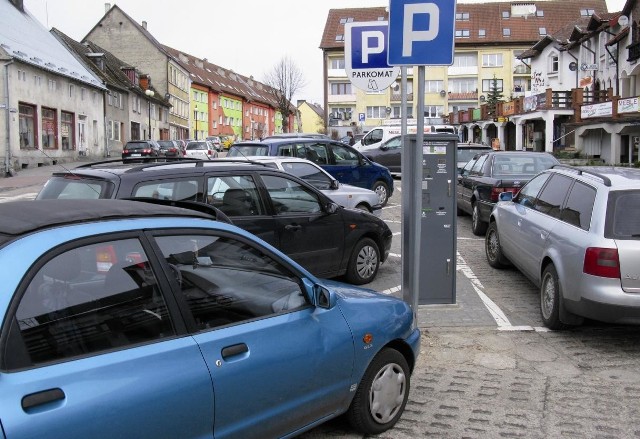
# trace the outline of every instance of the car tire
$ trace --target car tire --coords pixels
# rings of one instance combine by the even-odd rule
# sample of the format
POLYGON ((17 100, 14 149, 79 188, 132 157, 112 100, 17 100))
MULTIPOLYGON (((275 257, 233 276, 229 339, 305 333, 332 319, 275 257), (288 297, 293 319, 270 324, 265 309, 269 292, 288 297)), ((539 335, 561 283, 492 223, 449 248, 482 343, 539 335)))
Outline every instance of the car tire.
POLYGON ((385 206, 387 204, 389 195, 389 190, 388 186, 385 182, 381 181, 376 181, 373 186, 372 189, 378 196, 381 206, 385 206))
POLYGON ((346 276, 346 280, 350 283, 356 285, 361 285, 371 282, 376 277, 380 263, 380 254, 378 246, 375 241, 370 238, 363 238, 355 246, 348 264, 346 276))
POLYGON ((486 232, 487 227, 487 223, 480 221, 480 214, 479 209, 477 203, 472 203, 472 231, 474 235, 479 236, 483 236, 486 232))
POLYGON ((542 275, 542 279, 540 287, 540 309, 543 322, 546 327, 553 330, 559 330, 566 329, 570 326, 563 323, 560 319, 560 302, 562 296, 557 272, 553 264, 549 264, 544 270, 542 275))
POLYGON ((407 401, 410 388, 410 372, 405 357, 394 349, 385 348, 376 355, 367 369, 357 389, 346 415, 349 422, 354 429, 366 435, 372 435, 379 434, 393 427, 403 413, 407 401))
POLYGON ((510 265, 508 260, 504 255, 501 248, 496 221, 489 223, 486 233, 485 242, 485 252, 487 260, 490 266, 494 268, 503 268, 510 265))
POLYGON ((372 211, 367 204, 363 203, 361 203, 355 206, 356 211, 357 210, 361 210, 370 213, 372 213, 372 211))

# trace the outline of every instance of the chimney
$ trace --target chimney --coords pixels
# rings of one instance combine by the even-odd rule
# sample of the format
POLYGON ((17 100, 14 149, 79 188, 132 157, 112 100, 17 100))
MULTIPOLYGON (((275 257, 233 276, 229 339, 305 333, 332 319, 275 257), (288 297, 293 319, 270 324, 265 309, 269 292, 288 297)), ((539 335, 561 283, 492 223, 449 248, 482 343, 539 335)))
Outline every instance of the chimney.
POLYGON ((109 3, 105 3, 105 15, 111 8, 111 4, 109 3))
POLYGON ((147 29, 147 23, 146 21, 142 21, 142 26, 146 31, 147 29))

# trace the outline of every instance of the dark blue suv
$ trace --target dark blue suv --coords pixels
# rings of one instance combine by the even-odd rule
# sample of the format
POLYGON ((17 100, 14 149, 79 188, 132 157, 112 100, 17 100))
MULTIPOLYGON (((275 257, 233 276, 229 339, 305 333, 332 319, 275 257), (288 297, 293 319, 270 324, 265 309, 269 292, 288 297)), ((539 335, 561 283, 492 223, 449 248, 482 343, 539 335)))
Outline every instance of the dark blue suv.
POLYGON ((261 142, 243 142, 235 143, 229 151, 228 157, 275 156, 286 156, 297 157, 309 160, 319 165, 342 183, 349 184, 372 190, 378 194, 381 205, 385 206, 394 189, 393 178, 387 168, 370 160, 353 148, 341 142, 328 139, 306 138, 278 138, 276 139, 268 139, 261 142))

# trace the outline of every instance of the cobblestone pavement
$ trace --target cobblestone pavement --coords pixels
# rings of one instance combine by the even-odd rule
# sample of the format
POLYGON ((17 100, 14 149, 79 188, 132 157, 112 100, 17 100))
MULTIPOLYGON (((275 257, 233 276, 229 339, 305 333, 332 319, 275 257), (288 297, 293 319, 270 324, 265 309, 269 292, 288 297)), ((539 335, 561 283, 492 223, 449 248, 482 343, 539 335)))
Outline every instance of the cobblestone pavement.
MULTIPOLYGON (((568 331, 545 331, 539 315, 537 290, 516 269, 496 270, 486 264, 482 239, 471 234, 469 217, 459 217, 458 222, 458 267, 456 304, 420 307, 418 314, 422 335, 421 353, 412 378, 409 400, 402 418, 394 429, 375 437, 387 439, 446 438, 527 438, 592 438, 605 439, 640 438, 640 327, 608 325, 592 322, 568 331), (487 307, 486 299, 503 313, 507 322, 498 323, 487 307)), ((367 286, 400 297, 401 262, 400 253, 400 190, 396 191, 383 215, 395 234, 391 257, 380 269, 378 280, 367 286)), ((8 179, 0 179, 0 195, 6 197, 37 192, 36 174, 49 175, 49 170, 31 170, 8 179), (24 178, 28 186, 21 188, 17 178, 24 178)), ((304 439, 331 438, 363 438, 338 418, 299 436, 304 439)))

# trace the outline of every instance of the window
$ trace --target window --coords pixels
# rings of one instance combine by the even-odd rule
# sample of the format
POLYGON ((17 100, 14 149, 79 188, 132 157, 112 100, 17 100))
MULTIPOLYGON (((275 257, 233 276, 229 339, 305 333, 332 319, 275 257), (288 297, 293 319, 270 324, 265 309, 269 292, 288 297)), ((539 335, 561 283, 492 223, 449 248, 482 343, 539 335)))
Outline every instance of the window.
POLYGON ((503 65, 503 54, 501 53, 494 53, 492 54, 483 54, 482 57, 482 66, 485 67, 498 67, 503 65))
POLYGON ((539 17, 544 17, 544 13, 543 10, 536 10, 536 16, 539 17))
POLYGON ((344 41, 344 35, 342 34, 337 34, 335 38, 335 41, 344 41))
POLYGON ((479 29, 478 32, 478 37, 483 38, 487 37, 486 36, 486 29, 479 29))
POLYGON ((354 166, 359 164, 359 156, 353 151, 342 145, 336 143, 332 143, 331 147, 335 160, 335 164, 339 166, 354 166))
POLYGON ((386 118, 386 107, 384 106, 367 106, 367 117, 368 119, 375 118, 386 118))
POLYGON ((568 189, 572 183, 572 179, 563 175, 555 174, 550 177, 549 181, 542 190, 538 198, 535 202, 534 207, 537 211, 541 212, 553 217, 558 218, 560 217, 560 211, 568 189))
POLYGON ((121 124, 120 122, 111 120, 112 121, 109 121, 107 125, 108 137, 110 140, 120 141, 120 130, 121 124))
POLYGON ((522 92, 529 91, 530 89, 529 85, 530 83, 530 79, 518 78, 514 78, 513 82, 514 86, 514 92, 522 92))
POLYGON ((14 334, 14 343, 23 344, 27 354, 26 364, 15 364, 14 367, 23 367, 67 359, 114 349, 122 348, 165 338, 176 334, 164 300, 157 287, 156 279, 142 245, 136 239, 125 239, 82 246, 57 255, 47 262, 31 280, 17 308, 15 319, 19 328, 19 334, 14 334))
POLYGON ((452 67, 477 67, 478 63, 477 54, 475 53, 456 53, 454 57, 454 61, 452 67))
POLYGON ((63 111, 61 113, 61 144, 63 150, 71 150, 75 149, 74 122, 74 115, 75 114, 63 111))
POLYGON ((49 79, 48 82, 48 90, 51 92, 53 92, 57 90, 57 84, 55 80, 51 79, 49 79))
POLYGON ((71 84, 69 84, 69 98, 73 98, 75 94, 75 85, 71 84))
POLYGON ((165 200, 182 201, 195 201, 198 193, 198 182, 195 180, 182 180, 176 181, 164 180, 161 182, 144 183, 137 185, 133 192, 133 197, 138 198, 152 198, 165 200))
POLYGON ((444 106, 440 106, 432 105, 430 106, 425 106, 424 111, 424 117, 430 118, 434 118, 441 117, 442 114, 444 109, 444 106))
POLYGON ((511 36, 511 32, 510 28, 503 28, 502 32, 503 36, 505 36, 506 37, 511 36))
POLYGON ((322 209, 318 199, 315 193, 308 191, 306 187, 302 186, 296 182, 287 178, 277 176, 265 175, 263 180, 270 196, 277 215, 288 215, 298 213, 320 213, 322 209))
MULTIPOLYGON (((401 111, 402 107, 399 105, 394 105, 396 106, 392 106, 392 110, 391 117, 394 118, 398 118, 402 117, 402 113, 401 111)), ((413 118, 413 106, 411 105, 407 105, 406 110, 407 118, 413 118)))
POLYGON ((557 73, 559 68, 559 59, 557 54, 551 54, 549 58, 548 72, 551 73, 557 73))
POLYGON ((502 17, 503 19, 507 19, 510 18, 510 12, 508 11, 502 11, 502 17))
POLYGON ((529 207, 533 207, 536 198, 540 190, 547 180, 550 174, 540 174, 528 182, 518 193, 514 201, 519 204, 529 207))
POLYGON ((34 85, 36 86, 40 86, 42 82, 42 77, 38 75, 34 75, 34 85))
POLYGON ((461 29, 455 31, 455 37, 458 38, 469 38, 470 36, 470 31, 467 29, 461 29))
POLYGON ((20 148, 33 148, 37 146, 35 142, 36 138, 36 124, 35 120, 36 114, 36 107, 32 105, 21 103, 19 103, 19 130, 20 148))
POLYGON ((348 95, 352 94, 352 90, 351 83, 347 82, 348 83, 331 83, 331 94, 334 95, 348 95))
POLYGON ((175 273, 175 287, 180 289, 194 320, 198 331, 209 331, 224 326, 237 324, 245 321, 293 311, 308 305, 299 279, 284 266, 259 249, 233 238, 210 235, 198 235, 159 236, 156 239, 164 257, 175 273))
POLYGON ((589 230, 592 213, 596 195, 595 189, 581 182, 576 181, 570 191, 566 204, 561 213, 560 219, 570 224, 577 226, 584 230, 589 230))
POLYGON ((344 69, 345 67, 345 62, 344 58, 340 58, 336 59, 332 59, 331 62, 331 69, 344 69))
POLYGON ((264 214, 263 204, 260 202, 258 188, 252 177, 246 176, 212 176, 207 179, 206 198, 208 203, 220 209, 227 215, 231 217, 241 216, 260 215, 264 214))
POLYGON ((56 110, 48 108, 42 107, 42 147, 52 149, 57 147, 57 125, 56 110))
POLYGON ((438 93, 442 90, 444 90, 444 81, 440 80, 426 80, 425 83, 425 93, 438 93))
MULTIPOLYGON (((487 92, 492 91, 492 90, 494 86, 494 79, 486 79, 482 81, 482 90, 483 92, 487 92)), ((503 79, 499 79, 495 78, 496 86, 496 90, 500 92, 504 91, 503 90, 503 79)))
POLYGON ((456 21, 469 21, 470 18, 469 13, 461 12, 463 13, 456 13, 456 21))
POLYGON ((470 172, 473 174, 480 174, 482 171, 483 166, 485 162, 489 156, 485 154, 485 155, 480 156, 473 164, 470 172))
POLYGON ((448 91, 454 93, 473 93, 477 92, 477 79, 473 78, 454 78, 448 80, 448 91))
POLYGON ((544 36, 547 35, 547 32, 545 27, 539 27, 539 34, 540 36, 544 36))
POLYGON ((580 12, 581 16, 587 17, 592 15, 595 13, 594 9, 581 9, 580 12))

